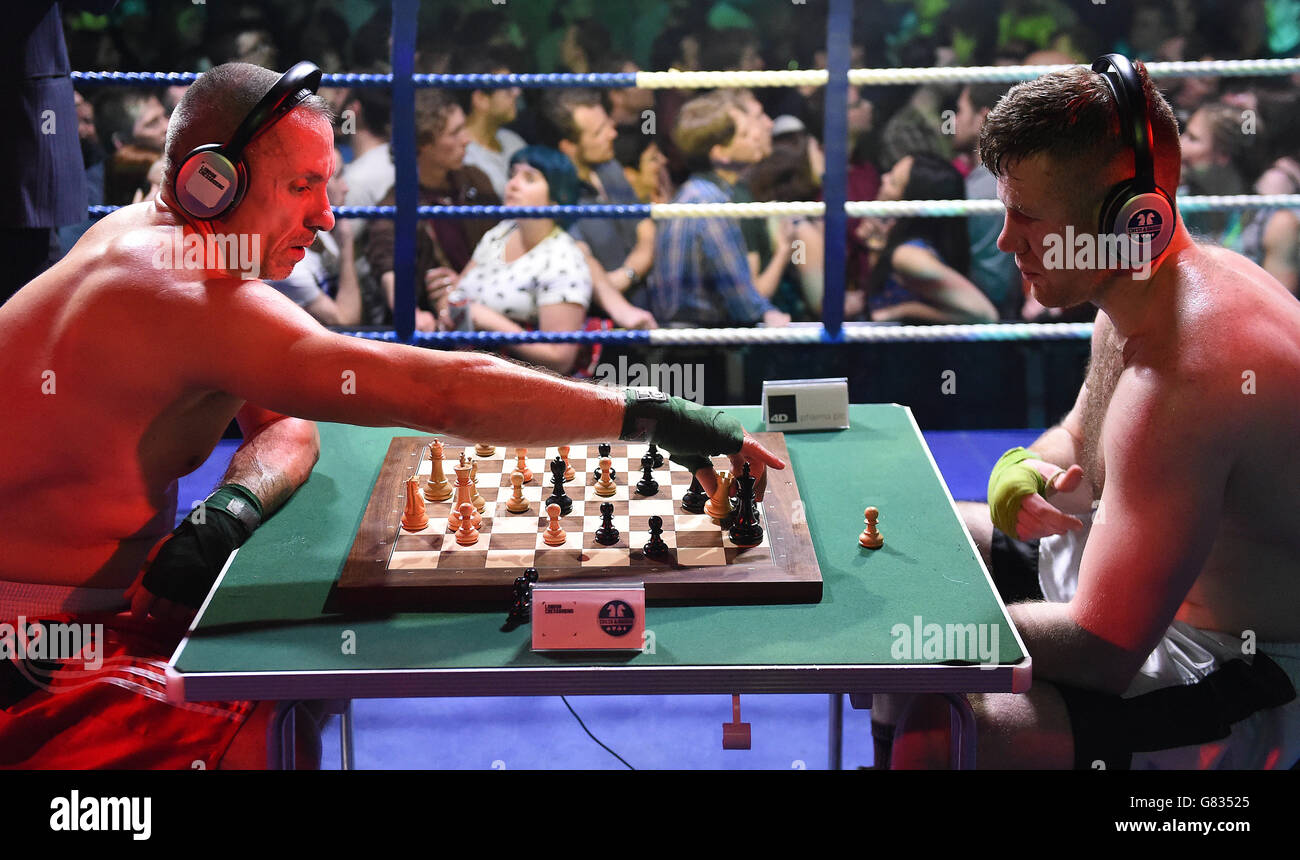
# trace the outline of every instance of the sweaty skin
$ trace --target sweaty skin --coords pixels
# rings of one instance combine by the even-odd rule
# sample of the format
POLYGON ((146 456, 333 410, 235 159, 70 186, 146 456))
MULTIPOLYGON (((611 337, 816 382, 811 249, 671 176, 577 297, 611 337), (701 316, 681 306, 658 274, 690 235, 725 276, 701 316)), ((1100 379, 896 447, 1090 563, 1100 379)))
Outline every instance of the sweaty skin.
MULTIPOLYGON (((334 226, 325 187, 332 168, 332 131, 326 119, 298 108, 253 142, 248 153, 250 188, 243 202, 229 218, 203 226, 182 221, 166 188, 159 200, 120 209, 93 226, 66 257, 0 308, 0 397, 9 414, 0 429, 0 578, 34 583, 127 588, 155 543, 173 527, 177 479, 203 464, 232 418, 238 417, 247 437, 230 471, 249 481, 270 512, 306 479, 317 454, 314 420, 447 433, 513 447, 617 439, 623 414, 623 392, 543 374, 486 354, 434 351, 332 334, 262 280, 242 280, 220 271, 156 266, 156 251, 178 228, 259 236, 261 278, 285 278, 318 232, 334 226)), ((742 453, 759 466, 783 467, 783 463, 749 438, 742 453)))
MULTIPOLYGON (((1122 694, 1174 619, 1236 637, 1250 630, 1259 641, 1300 641, 1300 531, 1294 524, 1300 505, 1300 459, 1294 455, 1300 432, 1300 303, 1264 270, 1234 252, 1195 244, 1181 223, 1147 281, 1119 272, 1048 271, 1042 264, 1045 236, 1088 222, 1070 207, 1062 178, 1071 168, 1034 155, 1012 166, 998 187, 1008 211, 998 248, 1014 255, 1038 302, 1051 308, 1091 301, 1099 307, 1088 374, 1071 412, 1030 447, 1044 458, 1039 470, 1064 492, 1026 498, 1016 527, 1022 540, 1078 528, 1075 518, 1095 496, 1101 503, 1080 562, 1077 593, 1069 603, 1026 602, 1008 607, 1033 659, 1034 684, 1027 694, 973 694, 981 767, 1071 767, 1074 754, 1069 716, 1054 682, 1122 694)), ((948 762, 947 704, 919 696, 897 727, 893 766, 942 767, 948 762)), ((988 508, 966 503, 962 511, 982 551, 987 552, 988 508)), ((881 722, 891 723, 907 702, 882 700, 881 722)), ((1129 168, 1121 164, 1098 184, 1107 188, 1129 168)))
MULTIPOLYGON (((1300 498, 1300 464, 1292 450, 1300 419, 1293 401, 1300 380, 1300 305, 1275 279, 1239 254, 1194 244, 1180 223, 1171 247, 1148 281, 1121 275, 1071 284, 1072 272, 1047 272, 1032 249, 1044 223, 1050 228, 1058 215, 1047 204, 1050 173, 1042 159, 1011 171, 1003 185, 1010 207, 1001 243, 1030 272, 1035 299, 1055 307, 1082 297, 1099 305, 1088 377, 1045 458, 1058 468, 1080 465, 1102 509, 1083 554, 1078 591, 1065 619, 1101 642, 1100 653, 1111 657, 1089 672, 1056 635, 1034 650, 1036 672, 1041 678, 1059 660, 1063 679, 1122 691, 1174 617, 1198 627, 1239 635, 1249 628, 1261 640, 1300 641, 1300 620, 1292 610, 1300 596, 1300 534, 1292 523, 1300 498), (1025 212, 1013 206, 1021 196, 1038 204, 1025 212)), ((1033 629, 1042 603, 1012 613, 1033 629)))

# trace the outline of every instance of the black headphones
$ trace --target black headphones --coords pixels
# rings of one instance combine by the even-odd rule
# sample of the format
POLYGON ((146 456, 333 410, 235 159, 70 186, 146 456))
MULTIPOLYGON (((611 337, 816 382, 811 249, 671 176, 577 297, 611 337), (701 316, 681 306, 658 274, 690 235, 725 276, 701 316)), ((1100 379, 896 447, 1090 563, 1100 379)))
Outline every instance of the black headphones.
POLYGON ((1120 255, 1125 262, 1141 259, 1154 260, 1167 248, 1172 238, 1176 222, 1175 199, 1155 183, 1152 147, 1152 132, 1144 90, 1136 71, 1129 59, 1119 53, 1110 53, 1096 59, 1090 68, 1101 75, 1116 101, 1122 132, 1133 147, 1135 161, 1134 178, 1116 184, 1108 193, 1102 206, 1099 231, 1103 235, 1127 236, 1128 241, 1119 243, 1120 255), (1139 242, 1150 242, 1149 250, 1144 253, 1135 251, 1139 242))
POLYGON ((321 81, 322 71, 311 62, 298 62, 278 80, 239 125, 227 143, 214 143, 202 145, 191 150, 180 163, 173 182, 173 196, 183 212, 196 220, 209 220, 225 216, 241 201, 247 189, 247 169, 243 157, 244 149, 262 133, 316 91, 321 81))

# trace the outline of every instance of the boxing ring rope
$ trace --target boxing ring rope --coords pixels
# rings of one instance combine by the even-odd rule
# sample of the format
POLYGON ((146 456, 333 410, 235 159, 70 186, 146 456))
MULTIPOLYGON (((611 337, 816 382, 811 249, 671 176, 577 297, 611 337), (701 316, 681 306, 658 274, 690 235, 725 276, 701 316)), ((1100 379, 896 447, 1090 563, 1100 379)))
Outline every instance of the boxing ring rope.
MULTIPOLYGON (((1016 82, 1071 67, 1059 65, 876 69, 848 69, 851 0, 831 0, 827 21, 828 69, 818 70, 507 74, 413 74, 416 0, 395 0, 393 7, 392 74, 324 74, 322 87, 391 87, 393 91, 393 130, 391 143, 396 173, 396 206, 332 207, 337 218, 394 219, 395 330, 347 332, 359 337, 436 346, 496 346, 513 343, 646 343, 657 346, 692 345, 793 344, 905 341, 934 342, 1086 339, 1091 336, 1091 324, 1005 324, 920 326, 842 323, 847 217, 958 217, 1002 214, 1005 208, 999 200, 895 201, 847 201, 847 86, 869 84, 1016 82), (826 86, 826 100, 824 201, 703 204, 580 205, 533 207, 483 206, 417 206, 414 130, 414 88, 475 88, 515 86, 529 88, 582 87, 669 89, 744 87, 826 86), (414 223, 420 219, 481 217, 504 218, 600 217, 641 219, 791 217, 825 217, 825 298, 822 325, 805 324, 782 328, 718 328, 580 332, 415 332, 414 223)), ((1300 58, 1286 59, 1147 63, 1151 77, 1283 75, 1300 72, 1300 58)), ((1275 207, 1300 209, 1300 195, 1181 196, 1177 206, 1187 212, 1275 207)), ((192 83, 200 75, 190 72, 73 72, 70 77, 82 84, 123 85, 176 85, 192 83)), ((91 206, 88 215, 101 218, 119 206, 91 206)))

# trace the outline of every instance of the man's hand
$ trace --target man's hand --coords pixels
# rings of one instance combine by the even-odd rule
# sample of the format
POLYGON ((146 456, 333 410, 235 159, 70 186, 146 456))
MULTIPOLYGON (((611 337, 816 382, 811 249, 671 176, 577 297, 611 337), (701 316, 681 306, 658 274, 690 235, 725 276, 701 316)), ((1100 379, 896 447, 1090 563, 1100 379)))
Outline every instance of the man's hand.
MULTIPOLYGON (((744 462, 750 463, 750 473, 755 479, 755 501, 761 501, 765 490, 766 480, 766 468, 784 469, 786 464, 778 457, 763 446, 746 431, 740 451, 730 456, 734 475, 742 474, 744 462)), ((695 474, 707 494, 712 496, 717 487, 717 476, 711 465, 703 469, 697 470, 695 474)))
POLYGON ((125 597, 129 602, 131 615, 142 620, 151 617, 159 621, 180 626, 188 626, 198 609, 152 594, 142 583, 152 563, 153 555, 150 555, 150 562, 145 565, 137 577, 125 592, 125 597))
POLYGON ((1031 459, 1023 461, 1036 469, 1048 483, 1045 493, 1052 501, 1034 492, 1023 497, 1016 523, 1016 537, 1023 541, 1027 541, 1077 530, 1084 526, 1080 519, 1066 512, 1072 510, 1082 512, 1091 509, 1090 488, 1083 478, 1083 469, 1076 464, 1064 469, 1041 460, 1031 459))

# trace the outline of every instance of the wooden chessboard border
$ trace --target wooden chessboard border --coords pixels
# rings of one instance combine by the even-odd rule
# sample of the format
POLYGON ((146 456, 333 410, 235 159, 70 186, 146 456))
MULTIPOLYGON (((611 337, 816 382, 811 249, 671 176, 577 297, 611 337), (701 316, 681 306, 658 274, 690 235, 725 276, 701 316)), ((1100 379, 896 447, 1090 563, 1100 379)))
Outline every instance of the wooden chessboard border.
MULTIPOLYGON (((405 480, 418 471, 425 448, 436 438, 441 438, 448 452, 475 444, 451 437, 405 436, 392 439, 349 555, 331 595, 330 608, 340 610, 422 611, 506 607, 512 598, 514 579, 523 574, 523 568, 435 569, 390 571, 387 564, 399 538, 405 480)), ((770 471, 763 503, 763 526, 771 548, 768 557, 738 564, 697 567, 640 563, 631 567, 539 568, 540 581, 581 583, 644 582, 647 602, 659 605, 798 603, 820 602, 823 583, 806 520, 791 522, 803 507, 792 465, 781 471, 770 471)), ((787 463, 791 464, 783 433, 752 434, 787 463)), ((529 448, 528 459, 545 459, 546 448, 529 448)), ((717 457, 715 467, 730 469, 728 458, 717 457)), ((629 475, 620 469, 618 481, 626 484, 629 475)), ((513 460, 513 448, 505 457, 513 460)), ((640 556, 639 547, 629 551, 640 556)))

